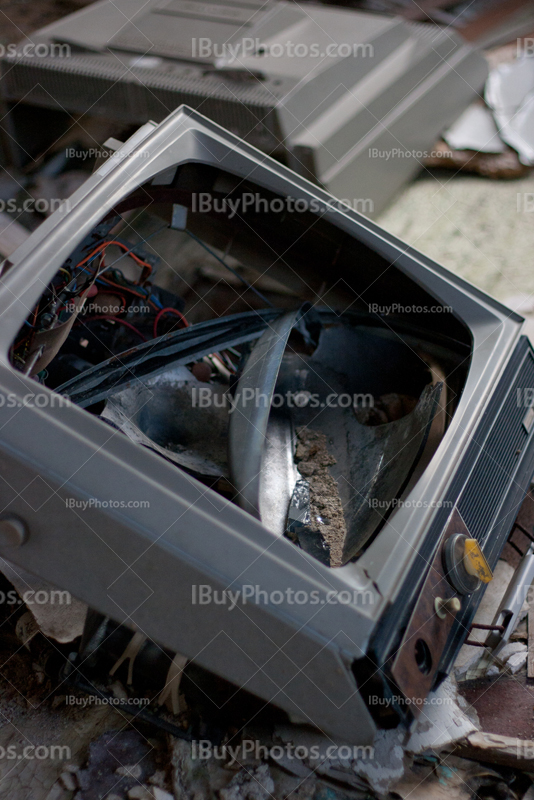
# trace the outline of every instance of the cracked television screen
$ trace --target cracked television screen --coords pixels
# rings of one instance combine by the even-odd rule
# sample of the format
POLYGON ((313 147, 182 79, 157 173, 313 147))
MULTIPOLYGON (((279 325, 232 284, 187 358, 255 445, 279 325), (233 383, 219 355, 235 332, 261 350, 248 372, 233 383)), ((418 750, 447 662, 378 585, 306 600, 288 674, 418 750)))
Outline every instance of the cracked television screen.
POLYGON ((12 365, 39 384, 55 390, 122 435, 157 454, 259 519, 276 536, 281 536, 333 569, 359 557, 418 479, 440 443, 461 394, 469 360, 470 333, 453 314, 394 265, 387 266, 374 251, 341 232, 309 203, 282 196, 208 166, 190 163, 174 170, 167 185, 159 177, 141 186, 111 209, 63 262, 19 330, 9 352, 12 365))

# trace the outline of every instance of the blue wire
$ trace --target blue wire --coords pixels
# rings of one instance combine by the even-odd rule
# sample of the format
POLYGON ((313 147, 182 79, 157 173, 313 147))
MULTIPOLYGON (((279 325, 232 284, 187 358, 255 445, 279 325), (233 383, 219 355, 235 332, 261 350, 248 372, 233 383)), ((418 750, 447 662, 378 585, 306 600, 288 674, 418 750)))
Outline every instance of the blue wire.
POLYGON ((161 309, 165 308, 164 307, 163 305, 156 296, 152 294, 148 299, 158 306, 161 309))

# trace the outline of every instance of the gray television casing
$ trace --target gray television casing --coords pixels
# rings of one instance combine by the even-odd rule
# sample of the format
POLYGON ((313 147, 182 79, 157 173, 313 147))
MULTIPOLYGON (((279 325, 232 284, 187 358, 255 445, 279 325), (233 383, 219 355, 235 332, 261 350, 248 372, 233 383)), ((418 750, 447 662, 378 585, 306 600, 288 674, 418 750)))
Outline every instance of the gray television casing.
MULTIPOLYGON (((290 167, 369 216, 377 215, 403 184, 416 173, 442 131, 453 122, 482 89, 488 70, 486 61, 449 28, 406 22, 402 19, 309 3, 300 5, 282 0, 231 0, 230 4, 220 0, 101 0, 38 31, 3 57, 2 94, 7 101, 30 103, 75 113, 86 113, 125 123, 142 124, 148 119, 159 121, 184 102, 264 151, 283 155, 290 167), (62 43, 72 48, 67 58, 45 48, 62 43), (242 43, 237 55, 220 56, 223 46, 236 48, 242 43), (203 56, 200 39, 210 39, 214 46, 203 56)), ((7 117, 3 123, 8 135, 15 136, 7 117)))
MULTIPOLYGON (((15 406, 4 401, 0 408, 0 491, 2 514, 14 513, 25 521, 30 535, 21 547, 1 545, 1 556, 64 589, 120 622, 133 625, 160 644, 196 660, 202 666, 284 709, 294 719, 312 723, 336 738, 358 744, 371 743, 377 726, 357 687, 351 665, 365 653, 412 591, 420 553, 430 552, 451 513, 425 501, 466 496, 481 454, 469 455, 481 434, 499 436, 501 410, 514 391, 532 354, 521 332, 522 318, 347 207, 337 204, 328 194, 191 109, 181 107, 160 124, 147 123, 14 253, 0 281, 1 346, 0 355, 0 396, 21 399, 15 406), (379 252, 463 320, 472 334, 471 364, 459 405, 432 461, 408 495, 410 503, 395 510, 380 533, 358 561, 332 571, 283 538, 277 538, 250 515, 152 453, 130 441, 78 407, 58 403, 58 395, 39 385, 39 393, 51 399, 38 407, 23 399, 36 391, 36 383, 13 368, 9 358, 10 345, 29 312, 63 262, 109 210, 141 184, 189 162, 215 166, 283 196, 288 195, 330 209, 330 223, 379 252), (193 584, 208 584, 218 590, 253 585, 270 592, 287 588, 319 593, 316 607, 285 602, 275 605, 249 603, 230 612, 225 605, 202 606, 191 602, 193 584), (82 514, 65 503, 69 499, 149 500, 150 508, 90 508, 82 514), (365 602, 328 603, 328 592, 367 593, 365 602)), ((533 469, 532 431, 521 432, 521 419, 513 412, 514 436, 522 436, 521 454, 513 457, 513 469, 484 496, 482 485, 474 494, 482 509, 518 508, 527 489, 533 469)), ((493 563, 498 556, 491 536, 484 546, 493 563)), ((509 509, 504 524, 511 527, 514 516, 509 509)))

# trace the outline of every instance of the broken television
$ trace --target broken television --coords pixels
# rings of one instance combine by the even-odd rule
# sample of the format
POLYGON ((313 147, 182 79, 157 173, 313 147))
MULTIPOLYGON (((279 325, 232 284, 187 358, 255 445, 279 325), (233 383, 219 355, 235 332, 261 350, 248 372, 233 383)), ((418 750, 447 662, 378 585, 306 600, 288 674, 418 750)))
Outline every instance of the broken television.
POLYGON ((155 643, 304 721, 351 741, 370 742, 376 729, 409 721, 415 707, 448 673, 486 587, 465 561, 466 542, 472 542, 489 570, 496 564, 533 473, 532 419, 517 399, 534 377, 534 360, 520 317, 314 186, 190 109, 181 108, 159 125, 146 124, 4 263, 0 295, 5 320, 2 392, 24 396, 39 392, 51 402, 0 408, 2 462, 11 482, 2 488, 4 511, 27 529, 23 544, 4 544, 1 556, 84 600, 94 610, 84 647, 110 619, 124 631, 144 631, 147 649, 155 643), (221 593, 259 586, 268 601, 242 603, 241 613, 230 615, 222 603, 205 608, 191 599, 200 584, 221 593), (75 514, 66 501, 73 497, 114 499, 75 514), (371 701, 377 695, 395 699, 386 705, 371 701))

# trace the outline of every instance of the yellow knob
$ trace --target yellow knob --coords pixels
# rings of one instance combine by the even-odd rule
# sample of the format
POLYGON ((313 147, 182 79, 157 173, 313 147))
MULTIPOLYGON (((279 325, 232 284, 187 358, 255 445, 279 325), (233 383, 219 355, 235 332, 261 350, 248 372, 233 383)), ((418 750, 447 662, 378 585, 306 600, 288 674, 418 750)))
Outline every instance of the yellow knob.
POLYGON ((489 583, 493 577, 492 571, 484 556, 478 543, 474 538, 466 538, 464 545, 464 550, 463 563, 466 570, 469 574, 478 578, 484 583, 489 583))

